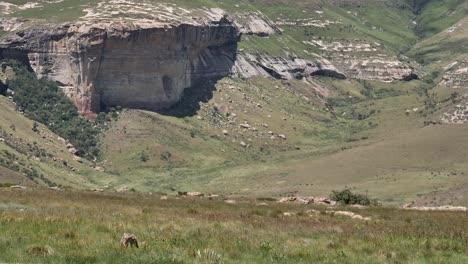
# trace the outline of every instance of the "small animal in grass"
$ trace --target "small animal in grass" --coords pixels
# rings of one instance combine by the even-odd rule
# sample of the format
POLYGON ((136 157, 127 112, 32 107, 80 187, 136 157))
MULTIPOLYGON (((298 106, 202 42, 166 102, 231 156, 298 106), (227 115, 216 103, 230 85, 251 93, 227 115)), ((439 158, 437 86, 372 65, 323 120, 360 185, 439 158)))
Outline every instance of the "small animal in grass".
POLYGON ((136 248, 139 248, 138 241, 135 235, 131 233, 124 233, 120 241, 120 244, 121 248, 128 248, 129 244, 133 249, 134 245, 136 248))

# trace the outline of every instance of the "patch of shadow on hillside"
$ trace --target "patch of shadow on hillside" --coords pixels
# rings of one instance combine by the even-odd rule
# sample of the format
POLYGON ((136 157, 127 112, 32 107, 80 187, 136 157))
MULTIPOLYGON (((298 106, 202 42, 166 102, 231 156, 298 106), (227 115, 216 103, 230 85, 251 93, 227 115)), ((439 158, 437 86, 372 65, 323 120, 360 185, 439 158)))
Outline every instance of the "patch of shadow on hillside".
POLYGON ((163 115, 171 116, 180 118, 185 117, 195 116, 200 109, 202 103, 206 103, 212 99, 215 91, 216 91, 216 84, 218 80, 209 79, 200 82, 200 83, 184 90, 181 100, 171 107, 167 109, 163 109, 158 111, 157 112, 163 115))
POLYGON ((209 47, 204 57, 209 59, 197 65, 192 73, 191 82, 193 85, 190 87, 185 89, 181 98, 178 102, 169 108, 160 110, 156 111, 163 115, 178 117, 178 118, 195 116, 200 109, 202 103, 206 103, 212 99, 215 91, 217 82, 226 77, 230 77, 232 74, 232 69, 236 61, 237 49, 237 42, 226 45, 215 47, 209 47))

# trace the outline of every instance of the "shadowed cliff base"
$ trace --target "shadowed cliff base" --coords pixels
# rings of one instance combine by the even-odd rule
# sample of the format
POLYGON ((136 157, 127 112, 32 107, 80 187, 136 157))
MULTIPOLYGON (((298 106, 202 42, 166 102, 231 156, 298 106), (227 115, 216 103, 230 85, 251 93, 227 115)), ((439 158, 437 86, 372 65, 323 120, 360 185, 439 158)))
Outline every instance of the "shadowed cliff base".
POLYGON ((181 100, 173 106, 169 108, 156 111, 160 114, 170 116, 182 118, 183 117, 195 116, 200 109, 200 104, 209 102, 213 96, 213 94, 216 89, 216 84, 218 80, 223 78, 217 79, 208 79, 201 81, 198 85, 185 89, 183 94, 181 100))
POLYGON ((94 92, 91 103, 93 112, 105 111, 110 108, 120 106, 135 109, 142 109, 156 112, 165 109, 169 109, 180 102, 181 97, 190 98, 184 101, 184 115, 193 115, 199 109, 197 105, 200 100, 208 101, 212 96, 212 90, 216 81, 230 75, 236 59, 238 30, 230 24, 206 28, 182 25, 174 29, 172 33, 159 28, 145 31, 132 32, 129 38, 133 40, 129 48, 126 39, 110 38, 105 42, 96 77, 94 92), (121 61, 125 61, 125 72, 119 66, 121 61), (196 89, 191 93, 184 95, 186 89, 196 89), (157 45, 158 49, 147 49, 152 45, 157 45), (164 39, 171 39, 172 43, 164 43, 164 39), (196 36, 206 34, 202 38, 196 36), (139 49, 145 51, 138 53, 139 49), (193 36, 190 40, 187 36, 193 36))
POLYGON ((170 107, 159 110, 157 112, 164 115, 179 117, 184 117, 197 115, 201 103, 206 103, 213 98, 213 94, 216 89, 216 84, 219 80, 232 75, 232 69, 236 61, 237 51, 237 42, 221 46, 213 47, 209 47, 205 53, 204 60, 205 62, 196 67, 196 71, 192 75, 191 83, 195 84, 188 88, 184 89, 183 93, 179 101, 170 107))
POLYGON ((29 61, 27 52, 25 51, 19 50, 15 48, 4 48, 0 47, 0 61, 4 61, 13 60, 20 62, 23 65, 30 71, 32 71, 32 69, 29 61))

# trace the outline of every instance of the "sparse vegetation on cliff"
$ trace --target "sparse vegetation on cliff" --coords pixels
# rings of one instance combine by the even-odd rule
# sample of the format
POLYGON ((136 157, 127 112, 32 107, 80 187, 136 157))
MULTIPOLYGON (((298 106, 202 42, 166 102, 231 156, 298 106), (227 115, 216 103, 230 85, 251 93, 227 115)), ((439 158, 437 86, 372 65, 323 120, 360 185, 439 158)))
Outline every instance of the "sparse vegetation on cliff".
MULTIPOLYGON (((78 149, 78 155, 91 159, 99 155, 98 142, 97 136, 101 130, 97 127, 95 123, 84 119, 80 117, 77 109, 56 84, 45 79, 38 79, 34 73, 28 71, 25 67, 14 61, 9 61, 8 64, 15 70, 16 77, 8 82, 8 87, 15 92, 13 97, 19 111, 23 111, 26 116, 31 119, 46 125, 51 131, 68 140, 78 149)), ((37 132, 37 125, 34 125, 32 130, 37 132)))

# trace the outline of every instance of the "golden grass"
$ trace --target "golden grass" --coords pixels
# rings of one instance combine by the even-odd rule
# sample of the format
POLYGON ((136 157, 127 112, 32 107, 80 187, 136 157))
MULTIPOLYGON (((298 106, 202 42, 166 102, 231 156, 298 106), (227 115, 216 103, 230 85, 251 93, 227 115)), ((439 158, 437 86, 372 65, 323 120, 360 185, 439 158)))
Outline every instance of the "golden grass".
POLYGON ((361 210, 348 208, 340 208, 373 218, 367 222, 324 213, 327 208, 323 207, 283 204, 267 201, 268 206, 257 206, 258 201, 252 198, 238 198, 236 205, 224 203, 222 198, 184 198, 170 197, 166 200, 161 200, 159 195, 132 193, 121 194, 68 191, 0 189, 0 262, 47 263, 243 263, 448 263, 466 263, 468 254, 467 214, 454 212, 417 212, 386 208, 374 208, 361 210), (136 234, 141 245, 140 249, 120 250, 118 243, 123 232, 131 232, 136 234), (309 215, 305 210, 313 208, 322 213, 309 215), (294 216, 284 217, 283 212, 290 212, 294 216))

